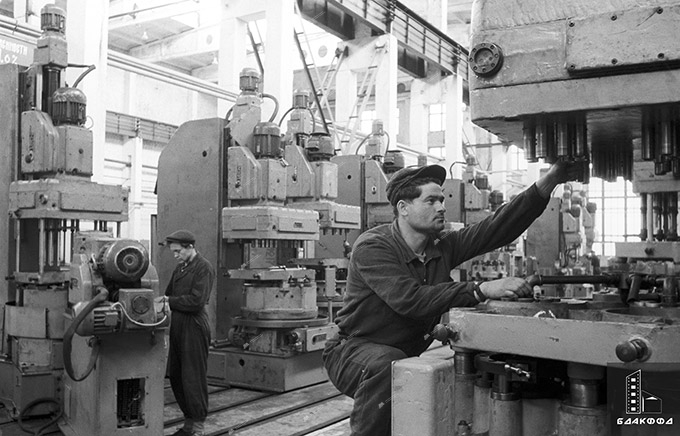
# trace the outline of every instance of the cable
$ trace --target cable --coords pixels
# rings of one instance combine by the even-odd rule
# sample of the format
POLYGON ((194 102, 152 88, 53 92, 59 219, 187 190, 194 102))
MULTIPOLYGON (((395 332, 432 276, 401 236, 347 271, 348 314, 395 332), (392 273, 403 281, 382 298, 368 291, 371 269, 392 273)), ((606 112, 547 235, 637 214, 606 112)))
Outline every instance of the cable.
POLYGON ((72 87, 75 88, 76 88, 82 79, 88 74, 95 69, 96 69, 96 66, 95 65, 92 65, 88 66, 88 67, 86 71, 85 71, 77 78, 72 87))
POLYGON ((274 110, 269 120, 269 122, 273 122, 278 112, 279 108, 279 104, 277 99, 272 95, 264 93, 261 94, 263 98, 268 98, 272 100, 274 102, 275 106, 274 110))
POLYGON ((455 164, 466 164, 466 162, 459 161, 455 161, 450 165, 449 169, 449 173, 452 180, 454 178, 453 176, 452 169, 455 164))
POLYGON ((127 312, 125 308, 120 302, 112 303, 112 308, 118 307, 129 321, 134 324, 141 327, 156 327, 162 325, 168 318, 168 316, 165 312, 163 319, 155 323, 147 324, 139 322, 131 318, 127 312))
POLYGON ((371 133, 365 137, 360 143, 355 151, 355 155, 358 155, 360 149, 366 141, 367 140, 375 134, 373 133, 371 133))
POLYGON ((283 114, 278 124, 278 125, 280 128, 286 116, 295 109, 296 109, 295 107, 291 107, 283 114))
POLYGON ((78 314, 64 334, 63 343, 63 355, 64 367, 69 377, 77 382, 81 381, 88 377, 94 368, 99 352, 99 341, 95 338, 87 368, 84 374, 79 377, 76 376, 73 368, 73 363, 71 359, 72 349, 72 339, 78 327, 94 308, 101 303, 106 301, 109 293, 107 289, 103 287, 96 288, 99 292, 93 299, 89 301, 84 309, 78 314))
POLYGON ((54 424, 56 424, 63 414, 61 403, 57 399, 46 397, 34 400, 27 404, 20 412, 18 419, 18 425, 24 432, 33 434, 33 436, 42 436, 42 432, 54 424), (42 403, 51 403, 57 405, 57 412, 51 420, 42 426, 35 430, 26 428, 23 423, 24 415, 34 407, 42 403))

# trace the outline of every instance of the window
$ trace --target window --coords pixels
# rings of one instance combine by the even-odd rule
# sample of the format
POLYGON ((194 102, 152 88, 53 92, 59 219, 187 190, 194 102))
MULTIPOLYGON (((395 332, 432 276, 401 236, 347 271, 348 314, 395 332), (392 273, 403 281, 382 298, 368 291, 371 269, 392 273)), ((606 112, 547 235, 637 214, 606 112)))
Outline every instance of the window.
POLYGON ((359 129, 361 133, 368 134, 372 132, 372 126, 373 122, 376 118, 376 110, 364 110, 361 114, 360 124, 359 129))
POLYGON ((443 159, 446 157, 445 154, 445 147, 443 146, 430 146, 429 148, 428 146, 428 151, 431 155, 436 156, 443 159))
POLYGON ((435 132, 444 131, 446 123, 446 108, 444 104, 434 104, 429 106, 428 110, 429 126, 429 132, 435 132))
POLYGON ((640 196, 632 192, 632 182, 626 181, 619 177, 616 182, 606 182, 602 179, 592 178, 589 185, 588 196, 588 201, 595 203, 597 207, 595 218, 595 226, 596 236, 593 249, 597 255, 607 257, 615 256, 615 242, 639 242, 641 226, 640 196))

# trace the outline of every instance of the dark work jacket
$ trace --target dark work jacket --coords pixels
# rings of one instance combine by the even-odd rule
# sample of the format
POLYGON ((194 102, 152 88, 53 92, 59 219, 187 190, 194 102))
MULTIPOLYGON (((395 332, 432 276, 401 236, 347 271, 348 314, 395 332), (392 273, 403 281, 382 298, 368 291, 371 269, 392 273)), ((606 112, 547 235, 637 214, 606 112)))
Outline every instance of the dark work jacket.
POLYGON ((211 264, 198 252, 195 257, 187 265, 179 264, 174 270, 165 292, 168 297, 170 307, 173 312, 181 312, 187 314, 200 315, 204 316, 207 323, 207 311, 205 307, 208 301, 215 277, 215 273, 211 264))
POLYGON ((382 225, 362 233, 354 244, 349 266, 344 306, 337 315, 336 322, 340 330, 340 337, 356 337, 399 348, 409 356, 416 356, 426 350, 433 340, 429 334, 450 307, 475 306, 478 302, 473 294, 474 284, 470 282, 452 282, 450 271, 461 263, 476 256, 511 243, 521 235, 537 217, 541 215, 549 200, 541 197, 536 186, 532 186, 498 209, 493 215, 474 225, 430 238, 425 249, 426 259, 424 265, 403 239, 396 220, 391 224, 382 225))

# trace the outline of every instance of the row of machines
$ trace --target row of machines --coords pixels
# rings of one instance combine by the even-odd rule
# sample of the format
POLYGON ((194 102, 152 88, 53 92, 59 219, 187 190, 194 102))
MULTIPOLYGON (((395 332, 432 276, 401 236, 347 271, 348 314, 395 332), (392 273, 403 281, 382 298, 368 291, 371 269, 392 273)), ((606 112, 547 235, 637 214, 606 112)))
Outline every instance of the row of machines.
POLYGON ((161 435, 163 431, 163 391, 167 349, 166 330, 169 324, 169 307, 156 301, 159 290, 158 275, 146 247, 137 241, 120 238, 120 223, 127 220, 128 192, 124 187, 92 182, 93 132, 85 126, 87 118, 87 98, 76 86, 93 68, 89 68, 69 87, 65 82, 65 69, 88 67, 69 64, 65 30, 65 12, 60 8, 49 4, 41 10, 42 35, 37 42, 33 63, 28 69, 14 65, 0 65, 0 208, 10 212, 0 222, 0 246, 5 250, 0 287, 2 337, 0 363, 0 399, 11 415, 21 419, 31 415, 52 415, 52 421, 36 430, 38 434, 57 421, 62 432, 68 436, 161 435))
MULTIPOLYGON (((246 68, 241 71, 239 81, 241 93, 224 118, 189 121, 181 125, 160 156, 158 178, 158 234, 165 235, 181 227, 196 233, 199 250, 217 269, 217 279, 209 310, 213 338, 209 361, 208 376, 212 383, 282 392, 326 380, 320 356, 327 340, 335 334, 337 327, 332 321, 342 302, 351 244, 362 230, 392 220, 392 211, 384 191, 390 173, 403 167, 403 155, 385 149, 381 123, 376 122, 372 133, 363 140, 361 154, 337 156, 334 143, 325 126, 316 122, 308 91, 294 91, 293 106, 275 123, 279 105, 275 97, 261 92, 261 75, 257 70, 246 68), (264 99, 274 100, 273 114, 263 114, 264 99), (281 131, 285 119, 287 128, 281 131)), ((164 250, 159 257, 160 277, 168 276, 175 264, 170 254, 164 250)))
POLYGON ((677 377, 680 360, 680 309, 678 303, 677 195, 680 190, 678 166, 678 117, 680 66, 677 47, 679 3, 624 0, 613 2, 515 0, 478 0, 473 3, 471 50, 469 58, 472 121, 513 144, 523 144, 528 160, 569 161, 580 168, 579 182, 588 184, 590 175, 614 182, 619 176, 630 181, 642 200, 640 242, 616 242, 616 255, 605 268, 587 258, 592 235, 567 232, 570 219, 595 213, 575 183, 550 203, 547 218, 536 236, 551 253, 531 247, 541 263, 535 274, 526 278, 539 296, 521 301, 493 301, 468 309, 453 309, 432 334, 451 346, 455 354, 398 362, 393 369, 393 434, 518 436, 555 435, 667 435, 678 434, 677 377), (416 424, 409 413, 414 407, 421 411, 416 424), (572 273, 546 274, 551 269, 571 269, 572 273), (583 252, 572 251, 579 244, 583 252))

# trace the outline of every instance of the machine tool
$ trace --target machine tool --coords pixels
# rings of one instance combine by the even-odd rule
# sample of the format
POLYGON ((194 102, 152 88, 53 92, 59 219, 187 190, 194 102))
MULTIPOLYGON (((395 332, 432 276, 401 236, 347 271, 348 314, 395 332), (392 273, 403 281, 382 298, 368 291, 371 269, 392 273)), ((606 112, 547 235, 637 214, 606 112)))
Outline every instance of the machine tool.
POLYGON ((2 107, 1 172, 0 196, 10 216, 0 221, 0 246, 7 248, 7 282, 2 282, 0 295, 4 306, 2 356, 0 363, 0 396, 13 415, 44 414, 58 410, 63 411, 62 429, 68 435, 162 434, 163 376, 167 349, 164 336, 167 308, 153 303, 158 290, 157 276, 145 248, 137 242, 121 239, 119 224, 127 219, 127 190, 121 186, 103 185, 91 181, 93 139, 91 130, 86 127, 86 97, 76 86, 93 67, 88 68, 71 86, 66 86, 62 72, 69 67, 65 31, 65 12, 52 4, 41 10, 42 35, 37 42, 33 64, 27 69, 12 65, 0 65, 2 107), (72 362, 91 361, 84 375, 76 375, 72 362))
POLYGON ((150 264, 148 251, 140 242, 112 237, 109 233, 92 231, 76 233, 73 239, 73 257, 70 264, 68 328, 64 334, 64 366, 68 376, 64 380, 63 403, 64 419, 60 426, 63 433, 70 436, 101 435, 159 435, 163 433, 164 380, 167 356, 167 346, 165 332, 169 326, 170 310, 167 301, 158 299, 158 277, 154 266, 150 264), (88 362, 85 369, 83 363, 77 366, 74 362, 88 362))
MULTIPOLYGON (((313 131, 314 121, 308 106, 309 95, 296 91, 293 107, 283 115, 290 115, 287 132, 283 137, 273 115, 268 122, 261 122, 260 76, 256 70, 244 69, 240 77, 241 93, 225 119, 189 121, 181 126, 161 155, 159 162, 158 196, 159 200, 159 231, 162 236, 178 228, 190 228, 197 236, 197 247, 218 269, 216 288, 210 311, 215 340, 210 353, 208 375, 212 382, 276 391, 285 391, 325 380, 320 355, 326 341, 338 328, 329 320, 343 280, 341 270, 346 268, 347 233, 360 227, 359 208, 338 202, 338 165, 332 162, 334 148, 328 134, 313 131), (317 298, 326 303, 325 317, 318 314, 317 298), (315 254, 316 249, 333 251, 333 257, 315 254), (337 248, 325 240, 339 237, 337 248), (186 221, 189 216, 201 224, 200 228, 186 221)), ((161 276, 169 272, 170 257, 161 261, 161 276)))
MULTIPOLYGON (((453 364, 424 359, 422 365, 434 380, 452 377, 453 389, 436 391, 424 422, 432 424, 418 427, 419 434, 442 434, 504 436, 533 435, 669 435, 677 433, 678 409, 642 413, 630 391, 640 386, 637 375, 655 368, 675 380, 680 359, 680 317, 678 312, 677 199, 679 189, 678 148, 680 56, 677 49, 679 2, 599 1, 571 0, 562 2, 481 0, 473 2, 471 50, 469 59, 471 115, 473 122, 510 142, 523 145, 529 161, 568 161, 580 168, 579 181, 587 184, 591 176, 612 180, 621 177, 631 181, 643 200, 641 242, 616 243, 616 259, 598 274, 534 276, 527 279, 532 286, 600 284, 604 289, 587 298, 546 297, 524 301, 493 301, 470 309, 451 309, 447 320, 432 333, 454 349, 453 364), (609 380, 617 369, 630 373, 626 380, 626 407, 615 408, 618 399, 609 380), (629 412, 648 427, 624 427, 629 412)), ((415 434, 406 407, 422 399, 404 395, 415 361, 395 364, 393 384, 393 435, 415 434)), ((581 242, 563 226, 567 219, 577 218, 572 189, 568 211, 566 201, 552 203, 554 221, 562 226, 549 231, 555 239, 561 232, 565 241, 552 243, 561 250, 570 250, 580 243, 584 249, 589 242, 587 234, 581 242)), ((554 262, 555 255, 538 261, 554 262)))

